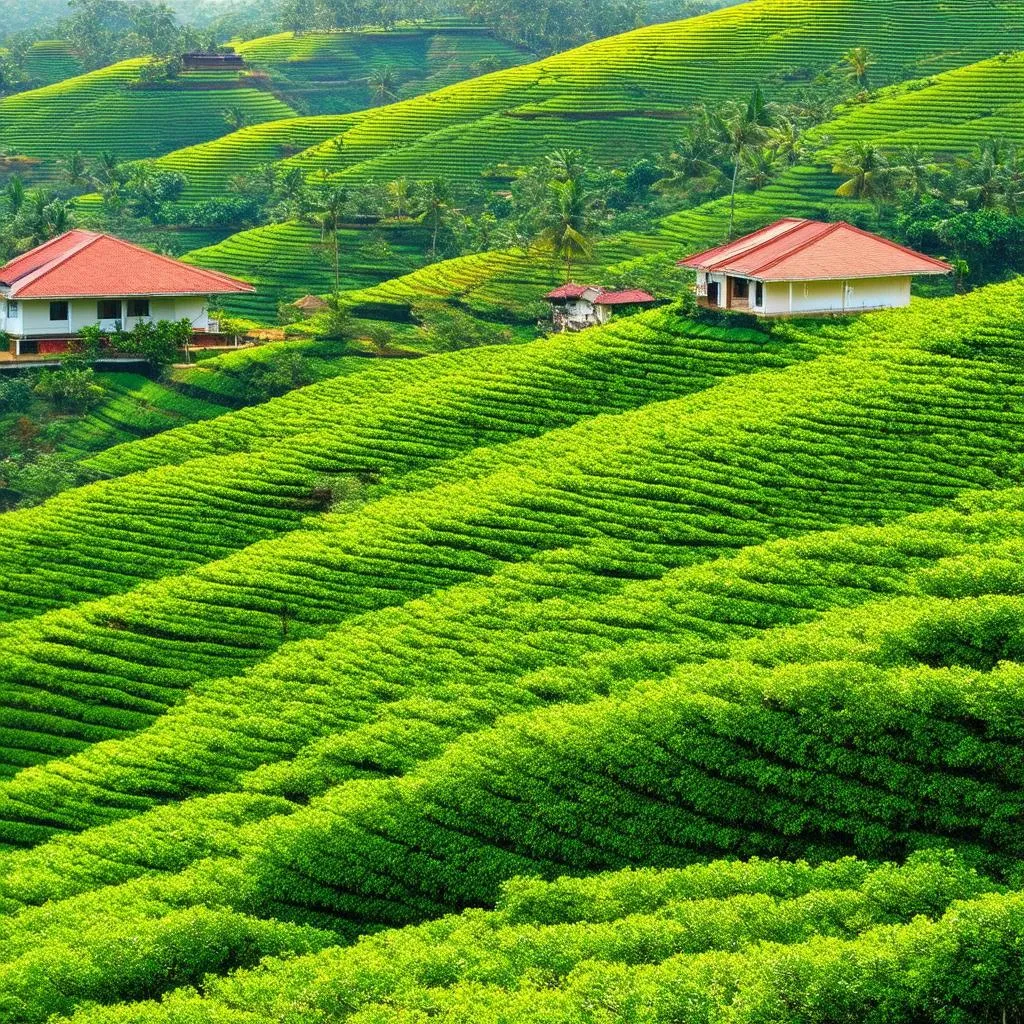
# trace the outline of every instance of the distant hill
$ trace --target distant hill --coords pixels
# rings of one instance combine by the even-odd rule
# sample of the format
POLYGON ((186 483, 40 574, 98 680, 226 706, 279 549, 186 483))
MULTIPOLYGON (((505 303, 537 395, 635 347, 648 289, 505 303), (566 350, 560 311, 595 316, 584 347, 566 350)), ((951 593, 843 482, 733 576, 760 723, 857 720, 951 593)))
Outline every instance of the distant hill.
POLYGON ((487 29, 456 18, 396 30, 320 33, 312 32, 299 35, 290 32, 232 44, 254 67, 265 70, 273 80, 275 91, 297 110, 311 114, 344 113, 430 91, 476 75, 527 62, 530 55, 496 39, 487 29), (391 75, 387 93, 376 94, 370 76, 386 72, 391 75))
MULTIPOLYGON (((917 85, 895 85, 871 103, 843 113, 855 130, 918 118, 923 125, 956 124, 960 147, 986 131, 1016 132, 1020 58, 996 58, 1005 49, 1024 45, 1024 12, 1015 4, 978 3, 965 22, 955 10, 932 0, 848 0, 831 6, 824 21, 819 8, 778 0, 756 0, 682 22, 654 26, 391 106, 359 112, 339 135, 285 160, 283 166, 336 175, 340 181, 419 179, 439 174, 469 186, 505 187, 508 167, 529 164, 560 146, 581 147, 592 162, 612 166, 667 149, 674 141, 692 103, 744 97, 755 83, 780 101, 853 45, 867 45, 878 59, 872 71, 875 84, 911 77, 917 85), (989 61, 952 77, 940 73, 981 59, 989 61)), ((364 296, 369 303, 423 287, 423 294, 468 295, 492 277, 509 304, 537 298, 554 273, 531 258, 497 255, 469 256, 364 296)), ((190 259, 261 281, 261 293, 238 307, 250 315, 273 317, 277 301, 324 287, 323 276, 289 260, 270 265, 263 255, 280 227, 255 229, 194 253, 190 259)), ((836 180, 824 164, 796 168, 757 195, 739 197, 739 226, 757 226, 785 212, 819 215, 836 203, 836 180)), ((668 218, 656 236, 603 241, 595 266, 609 266, 657 248, 694 248, 723 237, 722 202, 668 218)), ((193 155, 203 195, 224 184, 225 172, 208 173, 205 148, 193 155)), ((247 150, 259 133, 238 141, 239 161, 248 164, 247 150)), ((496 296, 484 296, 483 306, 494 310, 496 296)), ((831 123, 813 134, 820 140, 832 130, 831 123)))
POLYGON ((0 143, 11 155, 28 159, 27 171, 31 177, 54 177, 57 172, 56 161, 78 150, 90 157, 108 151, 125 160, 153 156, 225 134, 228 128, 222 113, 229 107, 239 107, 250 120, 258 122, 294 116, 295 112, 265 88, 235 71, 185 72, 171 81, 150 84, 140 78, 145 59, 134 59, 0 100, 0 143))

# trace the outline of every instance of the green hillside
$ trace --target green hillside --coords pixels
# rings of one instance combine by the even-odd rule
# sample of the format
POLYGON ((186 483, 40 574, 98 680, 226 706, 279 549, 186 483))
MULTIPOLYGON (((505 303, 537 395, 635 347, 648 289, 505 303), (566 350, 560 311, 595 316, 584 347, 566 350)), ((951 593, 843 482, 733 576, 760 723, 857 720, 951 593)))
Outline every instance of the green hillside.
POLYGON ((925 846, 951 846, 986 874, 1013 880, 1020 851, 1016 715, 1021 495, 1016 489, 1023 395, 1018 373, 1024 291, 1014 284, 851 322, 758 330, 701 326, 664 310, 576 336, 369 367, 259 406, 109 450, 87 464, 111 478, 3 518, 5 602, 3 839, 12 851, 0 859, 5 947, 0 982, 33 1021, 85 999, 138 999, 273 952, 314 950, 373 928, 410 923, 495 899, 508 876, 577 874, 637 864, 673 868, 710 855, 893 858, 925 846), (132 934, 149 952, 136 963, 117 959, 118 936, 132 934))
POLYGON ((759 1021, 782 1005, 800 1004, 806 1017, 841 1010, 868 1015, 883 998, 888 1012, 910 1014, 922 1001, 954 1002, 981 1013, 987 1003, 1012 1000, 1017 973, 997 974, 980 950, 971 955, 970 937, 984 927, 996 942, 1013 942, 1020 934, 1020 895, 997 892, 954 860, 931 855, 904 867, 871 868, 852 860, 824 864, 724 863, 673 871, 631 871, 552 883, 523 880, 507 884, 496 911, 469 913, 367 940, 355 947, 277 961, 212 986, 203 997, 184 991, 163 1004, 137 1005, 127 1012, 91 1008, 72 1018, 78 1022, 146 1022, 215 1019, 226 1023, 330 1017, 336 1019, 404 1020, 425 1004, 437 1020, 490 1019, 499 1011, 504 1020, 568 1020, 598 1008, 621 1014, 623 1006, 644 1006, 646 1020, 711 1019, 728 1010, 735 1021, 759 1021), (967 987, 961 974, 969 964, 983 980, 967 987))
POLYGON ((84 66, 69 43, 59 40, 41 40, 33 43, 29 48, 23 60, 23 69, 30 83, 34 87, 50 85, 81 74, 84 66))
POLYGON ((538 62, 368 113, 341 136, 343 146, 325 146, 294 158, 297 165, 362 180, 443 174, 468 183, 499 162, 528 163, 562 145, 580 146, 595 162, 615 164, 665 146, 674 139, 689 104, 745 96, 758 83, 781 96, 807 82, 813 73, 837 62, 848 47, 865 46, 877 55, 876 83, 900 81, 965 65, 1024 44, 1024 16, 1016 3, 974 1, 954 7, 928 0, 840 0, 825 7, 796 0, 755 0, 696 18, 651 27, 607 39, 538 62))
POLYGON ((138 58, 0 100, 0 144, 12 155, 29 157, 32 176, 54 177, 57 159, 78 151, 92 157, 108 150, 124 160, 155 156, 225 134, 227 128, 222 111, 237 106, 254 122, 291 117, 296 113, 267 90, 233 72, 185 72, 172 82, 156 84, 140 82, 140 70, 147 61, 138 58))
POLYGON ((402 98, 439 88, 483 72, 524 63, 529 56, 495 38, 486 28, 454 19, 387 31, 284 33, 233 44, 251 65, 270 74, 276 91, 303 113, 343 113, 362 109, 382 100, 402 98), (369 76, 387 70, 393 77, 392 96, 376 96, 369 76))
MULTIPOLYGON (((440 174, 467 185, 505 186, 507 179, 486 176, 498 165, 523 166, 562 146, 580 147, 593 164, 617 165, 665 150, 677 139, 689 105, 745 96, 758 83, 776 100, 782 100, 853 45, 868 45, 878 60, 871 73, 875 83, 914 78, 848 110, 809 134, 810 159, 754 195, 739 196, 737 228, 750 230, 782 215, 824 216, 844 203, 833 194, 841 179, 830 173, 830 159, 841 139, 878 135, 879 144, 897 143, 892 126, 908 127, 908 142, 949 137, 951 148, 962 151, 994 131, 1017 137, 1022 58, 992 56, 1024 43, 1024 19, 1014 5, 979 4, 965 20, 953 8, 923 0, 879 4, 871 0, 848 0, 830 5, 827 21, 809 30, 806 7, 789 0, 758 0, 693 19, 647 28, 389 107, 361 112, 338 136, 284 161, 282 166, 339 174, 342 180, 422 178, 440 174), (988 58, 963 70, 943 71, 988 58)), ((532 303, 558 280, 555 267, 538 266, 537 255, 487 254, 468 256, 407 277, 401 265, 385 265, 384 286, 364 289, 356 259, 345 286, 358 288, 354 303, 401 304, 414 294, 462 295, 469 306, 500 317, 532 303)), ((194 253, 196 262, 259 280, 261 295, 237 307, 248 315, 272 320, 277 301, 324 288, 323 276, 308 265, 285 263, 268 278, 258 271, 280 228, 257 228, 194 253)), ((663 248, 670 256, 719 241, 727 231, 728 201, 719 201, 666 218, 655 232, 612 239, 600 244, 592 273, 596 277, 629 258, 663 248)), ((222 183, 200 168, 197 179, 222 183)))

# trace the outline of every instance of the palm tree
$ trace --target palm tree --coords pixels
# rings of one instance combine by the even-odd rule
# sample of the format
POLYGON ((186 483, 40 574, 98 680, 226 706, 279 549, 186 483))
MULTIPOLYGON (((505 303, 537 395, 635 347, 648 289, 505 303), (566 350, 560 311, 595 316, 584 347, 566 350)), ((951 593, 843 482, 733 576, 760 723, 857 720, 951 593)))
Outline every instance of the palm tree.
POLYGON ((546 165, 552 180, 562 182, 581 180, 585 177, 587 169, 582 151, 578 149, 570 149, 562 148, 554 151, 546 158, 546 165))
POLYGON ((371 72, 366 80, 374 103, 382 105, 397 99, 398 80, 395 71, 388 65, 371 72))
POLYGON ((833 173, 842 175, 848 178, 836 190, 837 195, 844 197, 871 201, 878 205, 891 194, 891 170, 883 153, 870 143, 860 142, 850 148, 837 160, 832 169, 833 173))
POLYGON ((916 144, 899 149, 894 156, 894 170, 898 178, 906 183, 915 199, 929 192, 938 167, 934 162, 929 159, 922 148, 916 144))
POLYGON ((333 260, 335 285, 334 290, 336 295, 340 293, 340 260, 339 229, 341 220, 349 204, 351 197, 349 190, 343 186, 337 186, 330 189, 320 197, 319 217, 321 225, 321 241, 323 242, 327 229, 330 228, 333 244, 333 260))
POLYGON ((869 89, 869 70, 876 62, 871 52, 865 46, 857 46, 844 53, 842 59, 847 66, 849 79, 860 88, 864 90, 869 89))
POLYGON ((787 118, 779 118, 774 125, 767 133, 768 144, 782 162, 787 166, 797 163, 804 153, 800 129, 793 121, 787 118))
POLYGON ((25 201, 26 195, 26 191, 24 180, 18 175, 14 175, 9 181, 4 191, 5 196, 10 214, 13 217, 17 216, 21 210, 25 201))
POLYGON ((745 109, 740 109, 728 118, 716 117, 715 122, 719 135, 726 146, 732 165, 732 175, 728 237, 732 239, 735 220, 735 199, 740 168, 744 152, 750 147, 761 144, 772 124, 772 114, 759 86, 754 91, 745 109))
POLYGON ((742 160, 744 171, 744 180, 755 190, 765 187, 778 173, 780 168, 780 161, 777 151, 769 146, 756 149, 748 150, 743 153, 742 160))
POLYGON ((92 168, 92 178, 95 185, 101 189, 118 184, 122 178, 120 161, 116 155, 108 151, 104 151, 99 157, 94 160, 92 168))
POLYGON ((81 151, 77 151, 60 161, 61 177, 70 188, 77 189, 89 183, 89 170, 86 158, 81 151))
POLYGON ((386 187, 386 194, 398 219, 404 219, 411 208, 413 197, 409 181, 404 177, 389 182, 386 187))
POLYGON ((224 122, 233 130, 239 130, 249 125, 251 121, 248 113, 239 105, 234 105, 221 111, 224 122))
POLYGON ((436 257, 439 232, 446 219, 454 210, 452 193, 449 183, 443 179, 435 178, 424 183, 421 187, 419 194, 420 205, 424 208, 420 218, 430 224, 432 230, 430 254, 432 258, 436 257))
POLYGON ((720 157, 720 148, 706 121, 694 123, 676 143, 670 153, 662 159, 661 165, 668 175, 654 186, 660 191, 670 192, 688 188, 694 179, 701 179, 713 176, 720 176, 721 172, 717 165, 720 157))
POLYGON ((588 257, 592 251, 593 245, 588 233, 590 226, 590 207, 586 193, 580 181, 572 179, 565 181, 552 181, 548 184, 552 194, 551 202, 545 213, 546 224, 539 237, 540 246, 566 262, 566 284, 572 280, 572 268, 574 259, 588 257))

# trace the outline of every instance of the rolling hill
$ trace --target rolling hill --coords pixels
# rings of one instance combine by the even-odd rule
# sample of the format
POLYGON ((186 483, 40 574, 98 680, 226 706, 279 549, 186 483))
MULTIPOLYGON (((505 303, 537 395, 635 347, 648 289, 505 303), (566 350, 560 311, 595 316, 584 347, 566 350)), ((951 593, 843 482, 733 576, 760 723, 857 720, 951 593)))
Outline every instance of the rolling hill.
MULTIPOLYGON (((345 970, 325 949, 369 932, 494 902, 511 875, 583 875, 632 865, 677 869, 710 856, 901 859, 919 849, 953 847, 965 864, 1012 886, 1019 875, 1019 572, 1022 288, 1018 282, 848 322, 714 328, 663 309, 582 334, 371 366, 270 402, 107 450, 86 463, 106 479, 0 519, 4 535, 3 785, 0 790, 1 987, 21 1021, 41 1021, 83 1003, 146 999, 271 954, 310 953, 309 970, 345 970)), ((899 919, 865 919, 843 942, 884 923, 920 949, 913 902, 899 919)), ((109 1011, 124 1021, 175 1012, 169 1005, 109 1011)), ((947 902, 928 910, 941 929, 947 902)), ((181 1010, 203 1020, 204 1003, 181 1010)))
POLYGON ((140 82, 140 70, 148 61, 137 58, 0 100, 0 144, 12 155, 28 158, 27 173, 33 177, 55 177, 58 159, 79 151, 91 157, 108 150, 124 160, 155 156, 224 134, 227 128, 222 112, 229 107, 239 107, 252 122, 292 117, 296 113, 265 89, 232 71, 186 72, 171 82, 154 84, 140 82))
MULTIPOLYGON (((830 5, 826 24, 811 20, 806 7, 788 0, 757 0, 685 21, 654 26, 400 103, 356 114, 340 134, 283 161, 282 166, 332 174, 351 182, 442 175, 466 185, 506 186, 507 165, 523 166, 562 146, 580 147, 592 163, 614 166, 668 149, 693 103, 745 97, 756 83, 780 101, 855 45, 866 45, 877 55, 874 82, 900 82, 810 133, 810 162, 792 169, 759 193, 739 197, 737 225, 751 229, 785 214, 820 216, 839 205, 829 159, 842 138, 867 136, 889 145, 894 126, 909 130, 908 142, 942 138, 947 126, 951 147, 961 151, 994 130, 1014 138, 1019 131, 1020 56, 995 56, 1024 43, 1024 18, 1014 4, 979 4, 970 19, 933 0, 901 0, 897 4, 847 0, 830 5)), ((507 317, 516 306, 529 308, 555 282, 554 268, 538 267, 537 255, 485 254, 470 256, 406 276, 401 264, 382 264, 382 287, 365 290, 357 256, 345 284, 359 289, 353 303, 402 305, 410 295, 458 295, 490 316, 507 317)), ((284 262, 263 273, 281 227, 256 228, 192 253, 195 262, 259 281, 261 294, 237 307, 247 315, 272 320, 278 303, 324 287, 324 275, 311 270, 316 261, 284 262)), ((666 218, 656 232, 603 241, 593 265, 594 276, 626 259, 659 249, 672 253, 695 250, 722 238, 728 218, 727 203, 720 201, 666 218)), ((198 148, 196 177, 205 191, 223 186, 224 176, 204 167, 208 147, 198 148)))
POLYGON ((286 33, 234 43, 234 49, 254 67, 270 74, 275 90, 291 105, 309 114, 337 114, 364 109, 383 99, 397 99, 433 90, 489 70, 512 66, 530 59, 527 54, 495 38, 488 29, 464 20, 450 18, 384 31, 286 33), (391 96, 376 97, 368 80, 372 74, 386 71, 392 76, 391 96))

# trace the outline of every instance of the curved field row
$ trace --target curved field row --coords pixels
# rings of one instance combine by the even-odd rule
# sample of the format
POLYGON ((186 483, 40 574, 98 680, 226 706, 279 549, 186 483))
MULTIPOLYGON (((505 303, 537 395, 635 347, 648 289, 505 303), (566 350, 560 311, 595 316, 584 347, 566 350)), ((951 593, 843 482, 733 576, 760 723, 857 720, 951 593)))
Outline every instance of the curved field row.
POLYGON ((383 31, 284 33, 232 44, 248 63, 271 74, 276 89, 292 104, 314 113, 342 113, 372 106, 374 99, 366 77, 385 68, 393 73, 397 95, 403 97, 442 87, 473 76, 483 61, 491 70, 518 65, 529 59, 527 54, 499 40, 482 27, 442 23, 383 31))
MULTIPOLYGON (((35 90, 0 99, 0 144, 11 152, 49 162, 79 150, 90 157, 110 150, 123 160, 155 156, 225 134, 226 126, 222 113, 227 107, 240 107, 252 121, 267 121, 295 116, 294 111, 268 92, 245 84, 236 72, 213 73, 224 83, 237 83, 237 87, 210 89, 191 87, 188 73, 167 86, 136 88, 144 59, 133 59, 35 90)), ((39 170, 42 175, 54 175, 55 169, 50 163, 39 170)))
MULTIPOLYGON (((837 1003, 866 1016, 880 1005, 909 1012, 921 1002, 956 1003, 978 1011, 1010 995, 1015 978, 996 969, 1021 937, 1021 895, 1003 892, 947 854, 918 855, 908 865, 872 867, 850 858, 817 866, 779 862, 716 862, 688 869, 628 871, 548 883, 519 879, 508 882, 494 912, 473 911, 371 938, 352 948, 328 948, 302 957, 273 960, 220 981, 207 980, 202 997, 194 990, 180 991, 166 1000, 114 1009, 92 1004, 71 1018, 78 1024, 151 1024, 211 1019, 230 1024, 259 1024, 303 1018, 406 1020, 425 1004, 437 1020, 514 1020, 561 1020, 640 1003, 648 1020, 709 1019, 733 1006, 745 1014, 738 1021, 760 1021, 779 1001, 801 1005, 805 1021, 826 1020, 837 1003), (970 957, 970 939, 981 928, 989 929, 990 941, 970 957), (962 991, 963 959, 983 981, 962 991), (909 984, 904 969, 912 957, 917 968, 909 984)), ((95 991, 85 964, 78 970, 64 968, 60 990, 45 994, 21 988, 17 1005, 26 1021, 69 1008, 95 991)), ((175 944, 172 934, 151 935, 153 959, 167 961, 175 944)), ((118 971, 122 988, 145 979, 139 968, 118 971)), ((103 949, 91 948, 85 963, 103 963, 103 949)))
POLYGON ((355 178, 380 178, 410 173, 413 153, 421 177, 444 168, 464 180, 504 160, 518 162, 522 148, 576 145, 580 136, 614 160, 616 144, 623 161, 672 137, 672 117, 684 116, 689 103, 733 98, 784 74, 791 78, 836 62, 848 47, 864 44, 877 55, 876 80, 891 81, 914 76, 915 70, 933 73, 986 58, 1024 41, 1024 18, 1014 4, 973 2, 954 10, 932 0, 842 0, 826 7, 782 0, 756 0, 683 21, 655 26, 603 40, 524 67, 504 71, 371 112, 341 136, 342 146, 321 147, 295 159, 299 166, 330 169, 355 178), (461 154, 458 164, 451 160, 452 151, 461 154))
MULTIPOLYGON (((279 302, 290 302, 307 294, 325 294, 335 291, 333 242, 325 242, 320 228, 297 222, 285 222, 240 232, 216 244, 187 254, 186 261, 235 275, 257 284, 255 294, 227 298, 224 305, 234 313, 264 321, 274 321, 279 302)), ((421 225, 411 223, 407 225, 379 225, 372 229, 342 228, 338 233, 340 271, 339 276, 340 288, 346 291, 372 286, 385 279, 405 273, 426 261, 427 233, 421 225)))
POLYGON ((81 74, 83 70, 82 63, 69 42, 61 40, 36 40, 29 48, 23 60, 23 68, 32 86, 40 87, 56 83, 81 74))
MULTIPOLYGON (((392 730, 361 742, 407 761, 379 767, 376 779, 336 775, 322 797, 287 809, 242 795, 201 800, 60 840, 0 862, 8 917, 4 922, 3 983, 33 1008, 26 1021, 67 1006, 65 993, 97 991, 75 964, 109 961, 110 938, 125 929, 152 953, 125 974, 103 975, 104 999, 149 995, 217 971, 273 951, 271 935, 260 939, 253 916, 274 916, 277 940, 299 951, 371 928, 414 921, 462 906, 492 902, 509 876, 587 873, 632 864, 679 867, 713 851, 822 859, 850 851, 869 857, 904 855, 915 848, 954 845, 966 859, 992 870, 1014 869, 1019 853, 1020 775, 1024 770, 1017 742, 1020 666, 1006 665, 991 673, 975 669, 910 667, 922 652, 913 633, 923 625, 932 641, 971 637, 998 657, 999 625, 1019 622, 1020 598, 937 600, 928 608, 883 604, 807 626, 804 665, 760 666, 777 648, 772 631, 746 645, 748 660, 684 666, 665 681, 642 683, 648 663, 620 662, 613 696, 503 717, 493 728, 450 742, 437 758, 399 711, 392 730), (181 959, 177 935, 216 908, 190 958, 181 959), (840 654, 821 643, 844 635, 860 647, 840 654), (51 984, 23 988, 17 979, 42 971, 51 984), (319 933, 288 933, 288 922, 316 924, 319 933), (223 940, 233 931, 249 937, 241 946, 223 940), (237 830, 216 824, 227 815, 238 820, 237 830)), ((1006 560, 957 546, 955 517, 935 515, 891 536, 925 579, 938 579, 926 552, 936 541, 962 563, 966 555, 982 571, 1006 560)), ((803 543, 804 567, 837 589, 856 574, 864 531, 803 543), (828 553, 846 554, 830 567, 828 553)), ((960 505, 961 543, 982 527, 995 540, 1019 529, 1021 494, 1007 492, 1000 501, 984 495, 960 505)), ((593 908, 594 882, 575 883, 549 903, 537 881, 512 889, 517 915, 571 913, 574 886, 580 904, 593 908)), ((326 764, 361 763, 356 750, 340 744, 326 764)), ((885 542, 874 548, 881 560, 859 582, 884 574, 885 542)), ((761 572, 784 567, 766 548, 761 572)), ((974 877, 955 865, 945 884, 974 877)), ((306 672, 318 661, 295 657, 295 671, 306 672)), ((800 564, 791 583, 814 594, 814 581, 799 582, 800 564)), ((765 914, 780 925, 777 907, 765 914)))
MULTIPOLYGON (((765 540, 932 507, 973 486, 996 486, 1014 472, 1010 454, 1021 441, 1013 397, 1020 388, 1014 328, 1001 312, 1021 294, 1009 286, 953 302, 926 303, 907 313, 870 317, 839 331, 842 350, 775 371, 735 376, 694 396, 654 403, 649 386, 678 387, 670 370, 686 350, 667 348, 659 365, 650 356, 658 335, 645 329, 635 338, 641 385, 623 378, 616 398, 597 377, 589 384, 604 402, 634 403, 638 386, 650 405, 551 431, 554 416, 579 417, 582 391, 561 414, 565 388, 542 386, 528 426, 524 389, 505 373, 482 379, 486 390, 454 390, 449 379, 450 411, 427 405, 418 424, 375 394, 377 418, 360 417, 360 430, 321 402, 320 415, 335 422, 319 430, 289 433, 289 422, 254 442, 243 430, 257 412, 269 421, 273 405, 225 418, 243 428, 232 444, 245 450, 113 481, 126 496, 152 480, 190 481, 186 507, 205 524, 205 479, 227 485, 238 468, 270 474, 294 488, 325 471, 341 474, 341 500, 333 512, 229 557, 97 602, 8 625, 4 631, 10 664, 5 682, 44 717, 10 716, 10 735, 27 759, 51 755, 58 722, 64 743, 78 749, 114 721, 123 734, 144 725, 136 715, 175 698, 167 687, 188 688, 258 663, 287 641, 320 636, 365 613, 386 609, 568 548, 575 561, 613 579, 652 578, 765 540), (91 733, 72 721, 99 685, 107 690, 114 708, 128 707, 133 716, 85 713, 91 733), (521 440, 500 417, 513 415, 519 432, 548 429, 542 436, 521 440), (52 707, 55 688, 64 707, 52 707)), ((46 561, 49 553, 19 545, 11 555, 38 577, 68 572, 46 561)), ((506 365, 532 365, 547 343, 501 351, 506 365)), ((373 375, 365 373, 312 389, 370 387, 373 375)), ((106 527, 86 490, 78 492, 81 514, 93 513, 97 534, 106 527)), ((205 425, 182 431, 195 452, 205 425)), ((157 450, 174 432, 130 447, 157 450)), ((11 842, 34 836, 12 820, 11 842)), ((124 515, 109 528, 132 529, 124 515)), ((811 331, 808 347, 824 341, 811 331)))

